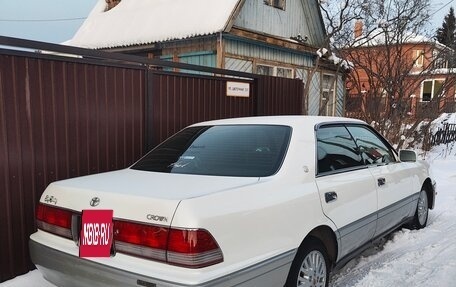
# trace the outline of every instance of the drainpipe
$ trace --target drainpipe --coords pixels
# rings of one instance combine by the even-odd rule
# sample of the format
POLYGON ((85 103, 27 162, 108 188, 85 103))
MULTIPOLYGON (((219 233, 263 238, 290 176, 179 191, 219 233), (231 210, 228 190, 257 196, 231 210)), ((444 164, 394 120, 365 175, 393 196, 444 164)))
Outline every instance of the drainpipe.
POLYGON ((224 68, 224 62, 223 64, 224 57, 223 52, 224 54, 223 43, 223 32, 219 32, 219 36, 217 42, 217 52, 216 50, 217 56, 217 64, 216 62, 217 68, 224 68))

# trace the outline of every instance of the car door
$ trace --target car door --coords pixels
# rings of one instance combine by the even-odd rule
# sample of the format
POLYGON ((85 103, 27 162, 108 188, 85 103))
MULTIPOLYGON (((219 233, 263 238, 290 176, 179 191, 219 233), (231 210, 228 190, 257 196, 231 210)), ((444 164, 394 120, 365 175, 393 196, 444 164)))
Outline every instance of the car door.
POLYGON ((337 226, 340 241, 339 258, 343 257, 363 244, 372 239, 376 228, 377 192, 372 174, 364 164, 353 139, 344 125, 320 126, 316 131, 317 147, 317 170, 316 181, 324 214, 337 226))
POLYGON ((350 125, 346 127, 355 140, 364 161, 375 179, 378 196, 378 215, 377 226, 375 236, 382 235, 398 225, 412 213, 414 208, 413 202, 415 200, 412 195, 413 187, 411 173, 409 165, 400 162, 393 149, 386 140, 367 126, 359 125, 350 125))

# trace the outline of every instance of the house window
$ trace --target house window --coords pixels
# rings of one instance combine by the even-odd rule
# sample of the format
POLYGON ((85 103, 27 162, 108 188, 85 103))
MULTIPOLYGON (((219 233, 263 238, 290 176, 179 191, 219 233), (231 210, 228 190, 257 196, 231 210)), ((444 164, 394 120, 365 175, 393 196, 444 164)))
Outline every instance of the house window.
POLYGON ((442 52, 437 50, 433 50, 433 68, 436 69, 447 68, 447 62, 445 58, 446 57, 445 53, 442 52))
POLYGON ((292 68, 274 66, 261 64, 257 64, 256 67, 256 73, 262 75, 274 76, 286 78, 293 78, 294 74, 292 68))
POLYGON ((414 66, 419 67, 423 67, 424 61, 424 51, 422 50, 414 50, 414 66))
POLYGON ((323 74, 322 78, 321 97, 321 106, 320 115, 334 116, 335 112, 335 83, 336 85, 335 76, 333 75, 327 74, 323 74))
POLYGON ((285 10, 285 8, 286 0, 264 0, 264 3, 267 5, 272 6, 279 9, 285 10))
POLYGON ((257 72, 257 74, 263 75, 274 76, 274 68, 273 66, 263 65, 258 65, 256 66, 257 72))
POLYGON ((293 78, 293 69, 289 68, 277 67, 276 70, 276 76, 280 77, 289 78, 293 78))
POLYGON ((443 88, 444 84, 444 80, 440 79, 435 79, 431 80, 426 80, 422 82, 421 95, 421 101, 425 102, 429 102, 433 98, 440 95, 444 92, 443 88))

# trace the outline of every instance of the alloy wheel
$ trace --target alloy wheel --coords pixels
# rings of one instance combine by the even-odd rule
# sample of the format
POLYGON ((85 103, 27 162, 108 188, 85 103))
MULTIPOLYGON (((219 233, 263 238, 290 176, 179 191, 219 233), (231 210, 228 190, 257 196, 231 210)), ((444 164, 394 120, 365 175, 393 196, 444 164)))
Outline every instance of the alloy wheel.
POLYGON ((326 286, 327 271, 326 266, 325 259, 322 253, 317 250, 313 250, 304 258, 300 270, 298 274, 297 282, 297 286, 310 287, 322 287, 326 286))

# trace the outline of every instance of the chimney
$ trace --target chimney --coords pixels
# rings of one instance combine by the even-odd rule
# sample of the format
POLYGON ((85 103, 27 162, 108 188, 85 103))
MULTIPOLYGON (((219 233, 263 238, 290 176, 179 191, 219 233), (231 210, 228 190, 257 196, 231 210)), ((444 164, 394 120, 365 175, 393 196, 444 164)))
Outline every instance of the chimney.
POLYGON ((354 37, 355 39, 361 37, 363 33, 363 22, 362 20, 358 20, 355 22, 354 31, 354 37))

